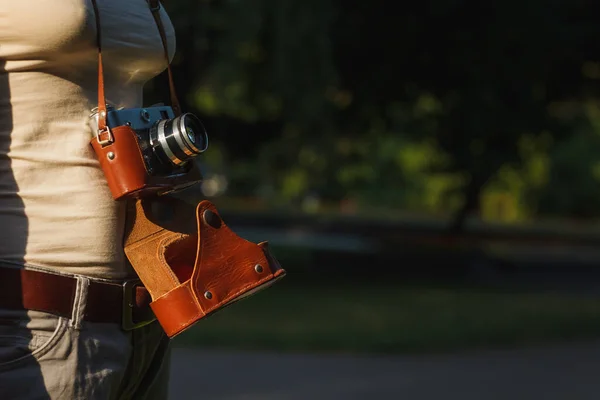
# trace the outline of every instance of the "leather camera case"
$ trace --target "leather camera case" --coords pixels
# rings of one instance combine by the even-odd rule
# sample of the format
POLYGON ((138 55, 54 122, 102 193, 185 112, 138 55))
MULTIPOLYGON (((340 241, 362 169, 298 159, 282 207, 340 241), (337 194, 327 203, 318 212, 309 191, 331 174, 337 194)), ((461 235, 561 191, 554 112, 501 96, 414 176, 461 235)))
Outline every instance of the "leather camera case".
POLYGON ((186 173, 167 176, 153 176, 148 173, 140 148, 136 133, 130 126, 123 125, 104 132, 91 140, 91 144, 98 158, 114 200, 125 198, 138 198, 163 194, 178 189, 185 188, 202 181, 202 175, 194 163, 190 162, 186 173))
POLYGON ((201 202, 195 208, 183 201, 167 196, 148 202, 139 199, 135 203, 135 211, 130 209, 125 246, 125 253, 140 279, 152 297, 151 307, 167 335, 173 337, 187 329, 200 320, 241 299, 268 287, 284 276, 285 272, 271 253, 266 242, 255 244, 239 237, 224 223, 213 204, 206 200, 201 202), (167 214, 166 222, 163 214, 167 214))

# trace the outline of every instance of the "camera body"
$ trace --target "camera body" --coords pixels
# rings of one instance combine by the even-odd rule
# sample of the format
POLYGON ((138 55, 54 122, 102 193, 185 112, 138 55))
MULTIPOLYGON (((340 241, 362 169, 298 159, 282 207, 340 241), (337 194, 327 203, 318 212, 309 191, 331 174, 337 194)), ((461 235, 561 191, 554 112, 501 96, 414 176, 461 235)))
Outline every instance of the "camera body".
POLYGON ((201 174, 193 159, 208 148, 208 136, 200 120, 189 112, 175 117, 172 107, 158 105, 145 108, 126 108, 118 109, 107 105, 107 130, 103 132, 98 131, 98 109, 93 109, 90 118, 90 125, 96 134, 90 143, 97 155, 114 199, 148 197, 182 190, 202 180, 201 174))

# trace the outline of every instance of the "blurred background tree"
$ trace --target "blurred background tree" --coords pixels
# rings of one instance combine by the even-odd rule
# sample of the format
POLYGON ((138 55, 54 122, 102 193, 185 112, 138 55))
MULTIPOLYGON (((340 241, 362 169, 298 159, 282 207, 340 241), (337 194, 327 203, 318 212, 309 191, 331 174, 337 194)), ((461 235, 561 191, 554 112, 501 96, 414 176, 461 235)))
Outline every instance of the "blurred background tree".
MULTIPOLYGON (((598 230, 594 223, 600 215, 600 78, 600 3, 589 0, 478 1, 474 0, 385 1, 333 0, 164 0, 177 31, 178 47, 174 63, 175 75, 185 109, 200 115, 210 135, 210 150, 199 157, 205 180, 201 187, 183 192, 188 196, 212 198, 236 232, 252 241, 269 239, 290 278, 189 332, 189 344, 306 350, 407 351, 499 343, 517 343, 554 338, 598 337, 598 289, 598 230), (565 291, 555 296, 544 292, 554 288, 565 291)), ((148 105, 168 98, 164 74, 147 85, 148 105)))
MULTIPOLYGON (((245 198, 246 202, 308 211, 379 212, 389 214, 400 211, 448 217, 449 229, 461 230, 470 217, 491 221, 512 222, 544 217, 594 218, 600 213, 600 112, 598 106, 600 71, 600 51, 594 38, 600 37, 600 3, 589 1, 532 0, 526 3, 509 0, 492 4, 471 0, 437 0, 403 3, 398 11, 385 1, 285 0, 168 0, 166 6, 177 29, 178 49, 174 64, 178 88, 185 93, 184 107, 199 114, 208 128, 212 148, 201 158, 206 179, 202 192, 209 197, 245 198)), ((148 85, 149 101, 166 97, 164 77, 148 85)))

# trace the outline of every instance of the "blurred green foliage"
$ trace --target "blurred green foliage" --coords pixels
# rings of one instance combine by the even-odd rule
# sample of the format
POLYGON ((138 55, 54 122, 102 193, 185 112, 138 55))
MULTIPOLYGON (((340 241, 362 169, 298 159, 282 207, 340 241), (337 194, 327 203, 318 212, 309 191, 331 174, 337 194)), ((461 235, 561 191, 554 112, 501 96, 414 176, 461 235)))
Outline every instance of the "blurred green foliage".
MULTIPOLYGON (((208 127, 212 145, 203 160, 206 176, 226 176, 228 196, 254 197, 267 204, 283 204, 316 212, 326 204, 352 210, 377 207, 456 216, 453 225, 459 229, 470 214, 494 221, 520 221, 547 216, 591 219, 600 213, 600 109, 598 105, 600 74, 600 3, 584 0, 569 1, 549 0, 482 2, 471 0, 434 0, 426 2, 404 2, 395 13, 385 1, 283 0, 168 0, 165 5, 177 29, 178 51, 174 64, 178 86, 186 92, 185 107, 200 114, 208 127)), ((165 86, 154 82, 148 86, 149 97, 166 98, 165 86)))

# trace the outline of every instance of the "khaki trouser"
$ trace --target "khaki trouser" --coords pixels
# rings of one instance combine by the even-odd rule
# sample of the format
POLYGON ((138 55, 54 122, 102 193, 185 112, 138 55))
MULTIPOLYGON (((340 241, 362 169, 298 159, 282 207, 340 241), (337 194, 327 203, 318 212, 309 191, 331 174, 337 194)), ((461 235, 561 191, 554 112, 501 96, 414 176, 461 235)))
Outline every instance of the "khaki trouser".
POLYGON ((85 299, 79 299, 72 318, 64 318, 38 311, 20 311, 0 309, 0 400, 51 399, 61 400, 166 399, 168 394, 169 346, 168 339, 157 322, 129 332, 123 331, 118 324, 80 322, 85 306, 85 299))

